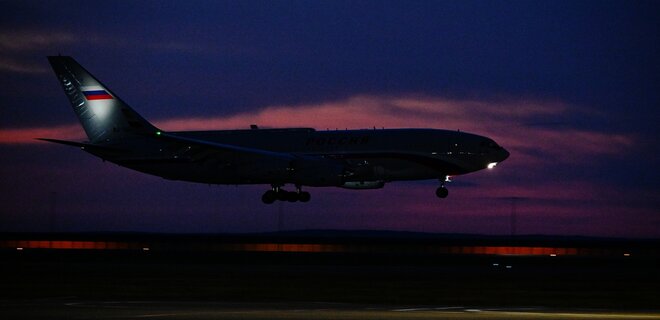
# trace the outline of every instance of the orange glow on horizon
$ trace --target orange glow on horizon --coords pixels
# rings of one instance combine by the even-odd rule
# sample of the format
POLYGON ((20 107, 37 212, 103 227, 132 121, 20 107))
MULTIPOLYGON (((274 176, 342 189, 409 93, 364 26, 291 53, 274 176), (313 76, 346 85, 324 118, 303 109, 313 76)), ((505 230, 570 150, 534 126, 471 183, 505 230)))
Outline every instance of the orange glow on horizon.
POLYGON ((31 249, 76 249, 99 250, 117 250, 138 249, 142 249, 143 244, 139 243, 106 241, 80 241, 58 240, 51 241, 47 240, 8 240, 4 241, 0 241, 0 248, 16 248, 14 249, 23 248, 20 250, 31 249))
MULTIPOLYGON (((553 257, 570 256, 630 256, 630 252, 598 248, 518 246, 456 246, 434 245, 413 245, 409 246, 393 245, 337 244, 293 243, 218 243, 214 244, 202 243, 189 243, 185 248, 192 251, 229 252, 262 252, 285 253, 346 253, 350 254, 361 253, 394 254, 459 255, 514 256, 549 256, 553 257)), ((0 244, 0 249, 8 249, 22 251, 30 249, 71 250, 136 250, 148 252, 155 248, 160 252, 173 250, 166 245, 162 246, 140 242, 106 241, 39 240, 38 240, 2 240, 0 244)), ((182 248, 176 245, 176 251, 182 248)))

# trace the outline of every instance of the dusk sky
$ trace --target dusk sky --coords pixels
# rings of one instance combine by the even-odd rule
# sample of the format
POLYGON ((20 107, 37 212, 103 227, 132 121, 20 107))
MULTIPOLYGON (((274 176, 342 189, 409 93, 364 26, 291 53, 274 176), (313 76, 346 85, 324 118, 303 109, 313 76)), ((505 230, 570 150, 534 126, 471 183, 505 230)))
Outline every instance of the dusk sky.
POLYGON ((660 234, 660 3, 654 1, 117 1, 1 1, 0 12, 0 231, 129 231, 195 233, 276 231, 280 209, 285 229, 396 230, 447 233, 508 234, 514 201, 518 234, 532 234, 659 238, 660 234), (263 204, 259 198, 269 186, 219 186, 169 181, 106 163, 76 148, 36 141, 37 137, 84 141, 85 135, 46 59, 46 55, 71 55, 139 113, 163 130, 247 129, 251 123, 264 127, 313 127, 319 130, 416 127, 461 130, 490 137, 511 152, 511 157, 496 168, 453 178, 447 200, 434 197, 438 181, 394 182, 379 190, 353 191, 334 188, 310 188, 312 202, 263 204))

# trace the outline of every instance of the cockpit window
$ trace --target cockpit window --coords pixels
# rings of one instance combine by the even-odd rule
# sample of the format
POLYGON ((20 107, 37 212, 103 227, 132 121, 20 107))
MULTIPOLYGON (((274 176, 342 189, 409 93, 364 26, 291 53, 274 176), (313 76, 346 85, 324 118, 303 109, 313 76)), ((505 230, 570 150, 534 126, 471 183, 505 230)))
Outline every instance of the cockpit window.
POLYGON ((499 149, 503 148, 498 145, 498 144, 491 140, 485 140, 481 142, 481 146, 483 147, 487 147, 493 149, 499 149))

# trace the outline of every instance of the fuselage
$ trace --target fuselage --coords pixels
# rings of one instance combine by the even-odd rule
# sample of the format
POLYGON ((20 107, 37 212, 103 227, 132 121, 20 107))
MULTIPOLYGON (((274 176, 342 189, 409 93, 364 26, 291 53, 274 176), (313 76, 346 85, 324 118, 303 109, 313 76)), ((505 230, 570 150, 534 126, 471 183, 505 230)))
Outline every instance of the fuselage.
MULTIPOLYGON (((490 164, 500 162, 508 157, 508 152, 496 144, 492 139, 464 132, 434 129, 380 129, 319 131, 308 128, 290 128, 283 129, 232 130, 173 132, 174 135, 193 139, 296 155, 303 159, 310 157, 326 159, 341 166, 338 170, 349 172, 340 179, 329 179, 307 184, 317 186, 341 186, 349 182, 381 181, 385 182, 405 180, 436 179, 468 173, 486 168, 490 164)), ((231 153, 209 156, 207 151, 170 143, 154 137, 144 138, 133 141, 116 141, 126 152, 121 154, 103 155, 105 159, 130 168, 169 179, 218 184, 272 184, 275 178, 280 184, 291 183, 299 184, 294 175, 281 172, 270 174, 266 171, 278 171, 271 164, 251 159, 243 159, 238 155, 231 153)), ((280 165, 271 161, 274 166, 280 165)), ((313 169, 317 174, 319 169, 313 169)))

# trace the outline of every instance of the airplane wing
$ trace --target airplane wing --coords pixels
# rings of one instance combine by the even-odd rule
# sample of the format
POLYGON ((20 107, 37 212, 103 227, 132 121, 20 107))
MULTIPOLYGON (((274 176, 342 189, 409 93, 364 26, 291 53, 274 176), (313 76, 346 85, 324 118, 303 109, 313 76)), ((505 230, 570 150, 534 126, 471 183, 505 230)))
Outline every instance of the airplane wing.
MULTIPOLYGON (((288 163, 302 157, 287 153, 275 152, 266 150, 219 143, 186 137, 176 135, 159 131, 158 137, 164 139, 182 146, 181 151, 181 156, 174 159, 158 157, 118 157, 116 160, 123 163, 150 163, 168 161, 177 161, 184 162, 215 159, 225 162, 229 160, 231 162, 249 162, 266 159, 275 160, 280 163, 288 163)), ((46 138, 37 138, 37 140, 77 147, 93 153, 122 152, 122 149, 94 144, 46 138)))
POLYGON ((121 149, 117 148, 98 145, 94 144, 79 142, 63 140, 54 139, 46 138, 35 138, 38 140, 65 145, 78 147, 84 150, 88 150, 93 151, 95 150, 100 151, 121 151, 121 149))
POLYGON ((226 152, 232 152, 249 156, 256 156, 274 159, 291 161, 296 159, 297 157, 289 153, 275 152, 261 149, 244 147, 229 144, 225 144, 213 142, 175 135, 169 133, 159 132, 158 137, 174 142, 201 147, 217 151, 226 152))

